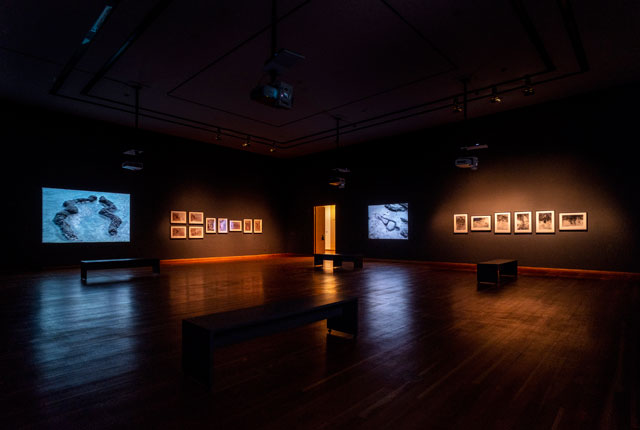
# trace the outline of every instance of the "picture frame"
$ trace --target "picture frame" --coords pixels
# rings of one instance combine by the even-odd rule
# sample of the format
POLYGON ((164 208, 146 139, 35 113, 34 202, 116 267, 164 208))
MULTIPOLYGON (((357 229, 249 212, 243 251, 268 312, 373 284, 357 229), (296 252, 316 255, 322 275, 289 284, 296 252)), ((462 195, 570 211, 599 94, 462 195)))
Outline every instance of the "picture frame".
POLYGON ((251 219, 243 219, 243 233, 253 233, 253 220, 251 219))
POLYGON ((491 231, 491 215, 472 215, 471 218, 470 227, 471 231, 491 231))
POLYGON ((217 231, 217 219, 215 218, 206 218, 205 221, 205 233, 210 234, 215 234, 217 231))
POLYGON ((468 214, 453 214, 453 233, 455 234, 464 233, 468 233, 468 214))
POLYGON ((218 218, 218 233, 220 234, 224 234, 228 233, 228 219, 226 218, 218 218))
POLYGON ((542 211, 536 211, 536 234, 551 234, 555 233, 555 211, 551 210, 544 210, 542 211))
POLYGON ((202 212, 189 212, 189 224, 203 224, 204 222, 204 213, 202 212))
POLYGON ((532 233, 532 211, 522 211, 520 212, 514 212, 514 233, 519 234, 528 233, 532 233))
POLYGON ((202 226, 189 226, 189 239, 200 239, 204 238, 204 227, 202 226))
POLYGON ((263 232, 262 229, 262 219, 254 219, 253 222, 253 232, 256 233, 260 234, 263 232))
POLYGON ((567 231, 576 230, 580 230, 587 231, 587 212, 572 212, 570 213, 559 213, 558 226, 558 230, 567 231))
POLYGON ((500 212, 498 213, 494 213, 494 234, 511 234, 511 212, 500 212))
POLYGON ((242 230, 242 221, 240 220, 230 220, 229 223, 229 231, 232 232, 241 232, 242 230))
POLYGON ((170 222, 173 224, 186 224, 187 222, 187 212, 185 211, 171 211, 170 216, 170 222))
POLYGON ((170 238, 173 239, 186 239, 187 237, 187 226, 171 225, 170 228, 170 238))

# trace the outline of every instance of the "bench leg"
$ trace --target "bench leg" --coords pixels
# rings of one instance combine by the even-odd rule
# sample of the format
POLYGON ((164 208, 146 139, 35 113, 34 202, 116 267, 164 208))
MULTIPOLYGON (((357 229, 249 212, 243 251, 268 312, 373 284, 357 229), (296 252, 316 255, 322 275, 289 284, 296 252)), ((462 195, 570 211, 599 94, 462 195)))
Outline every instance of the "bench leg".
POLYGON ((357 299, 342 305, 342 315, 340 316, 329 318, 327 320, 327 328, 329 331, 336 330, 353 335, 355 337, 357 336, 358 328, 358 303, 357 299))
POLYGON ((314 257, 314 266, 322 265, 323 259, 321 257, 315 256, 314 257))
POLYGON ((86 283, 87 279, 87 271, 86 267, 81 267, 81 281, 82 283, 86 283))
POLYGON ((159 274, 160 272, 160 265, 159 261, 152 263, 152 267, 153 273, 159 274))
POLYGON ((182 366, 183 372, 210 388, 213 382, 213 349, 208 331, 182 320, 182 366))
POLYGON ((354 262, 354 268, 360 269, 363 268, 363 260, 361 259, 355 259, 354 262))

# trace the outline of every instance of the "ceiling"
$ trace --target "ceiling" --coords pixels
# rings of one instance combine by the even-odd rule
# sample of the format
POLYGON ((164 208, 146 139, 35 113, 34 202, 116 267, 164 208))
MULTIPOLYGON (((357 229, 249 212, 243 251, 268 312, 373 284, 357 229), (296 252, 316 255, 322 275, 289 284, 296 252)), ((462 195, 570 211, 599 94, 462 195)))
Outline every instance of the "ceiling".
POLYGON ((135 127, 137 98, 139 128, 237 148, 249 138, 251 144, 243 150, 287 158, 335 148, 338 126, 340 146, 401 134, 463 119, 464 112, 453 112, 454 97, 462 104, 466 94, 468 119, 480 116, 639 80, 640 72, 640 3, 636 1, 504 0, 471 1, 421 0, 278 0, 275 6, 276 31, 272 33, 272 1, 226 0, 99 0, 46 2, 34 0, 5 0, 0 10, 0 98, 135 127), (276 49, 284 48, 306 56, 279 77, 294 87, 294 108, 276 109, 249 99, 250 89, 269 80, 262 68, 272 53, 274 39, 276 49), (525 97, 522 92, 528 75, 536 95, 525 97), (494 86, 503 103, 489 103, 494 86), (101 25, 96 25, 104 11, 109 11, 101 25))

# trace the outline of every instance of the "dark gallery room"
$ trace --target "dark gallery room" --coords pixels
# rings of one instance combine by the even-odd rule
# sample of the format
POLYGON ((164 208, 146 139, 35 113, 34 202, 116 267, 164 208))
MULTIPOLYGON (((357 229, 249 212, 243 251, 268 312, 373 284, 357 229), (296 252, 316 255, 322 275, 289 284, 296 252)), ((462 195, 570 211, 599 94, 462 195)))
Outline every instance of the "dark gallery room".
POLYGON ((477 1, 358 0, 172 1, 101 0, 49 2, 7 0, 0 9, 0 91, 4 228, 0 269, 2 335, 0 391, 1 429, 215 428, 230 429, 640 429, 640 231, 638 118, 640 93, 640 3, 632 1, 521 0, 477 1))

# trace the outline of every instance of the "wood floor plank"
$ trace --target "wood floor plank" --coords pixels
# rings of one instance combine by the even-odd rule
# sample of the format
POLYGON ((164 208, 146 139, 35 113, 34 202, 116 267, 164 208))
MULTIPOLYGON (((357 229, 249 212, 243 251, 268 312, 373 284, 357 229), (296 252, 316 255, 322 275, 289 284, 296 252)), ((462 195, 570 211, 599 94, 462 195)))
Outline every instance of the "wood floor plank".
POLYGON ((3 340, 0 352, 0 414, 3 428, 223 428, 280 429, 284 428, 415 429, 630 429, 638 428, 638 351, 640 340, 640 283, 633 279, 581 279, 523 276, 504 286, 477 291, 475 274, 410 263, 377 261, 365 262, 364 270, 339 269, 331 272, 313 268, 311 257, 276 257, 163 265, 160 276, 143 269, 94 271, 88 285, 81 285, 78 269, 61 269, 1 276, 0 320, 3 340), (360 296, 359 335, 355 341, 327 334, 323 321, 217 350, 214 359, 215 382, 210 392, 181 373, 181 321, 185 318, 329 292, 360 296))

